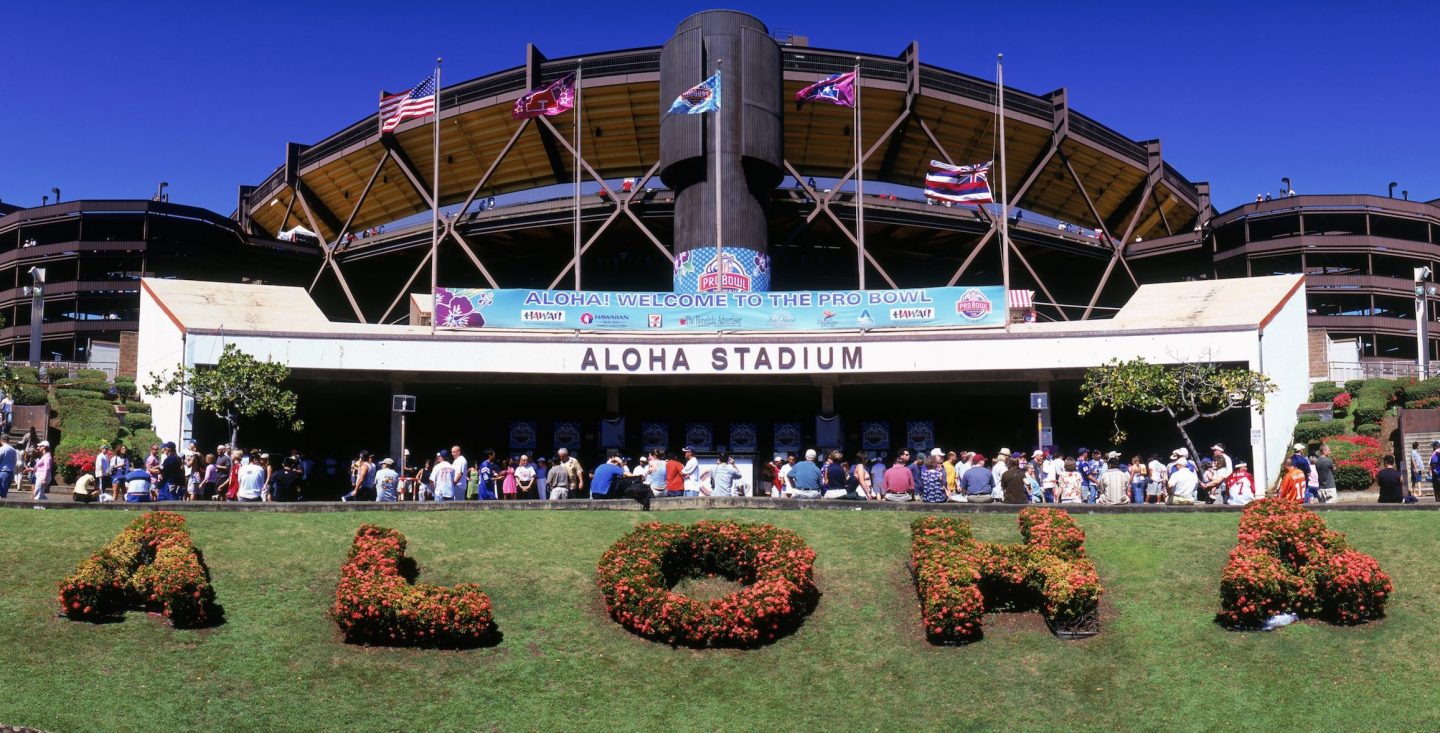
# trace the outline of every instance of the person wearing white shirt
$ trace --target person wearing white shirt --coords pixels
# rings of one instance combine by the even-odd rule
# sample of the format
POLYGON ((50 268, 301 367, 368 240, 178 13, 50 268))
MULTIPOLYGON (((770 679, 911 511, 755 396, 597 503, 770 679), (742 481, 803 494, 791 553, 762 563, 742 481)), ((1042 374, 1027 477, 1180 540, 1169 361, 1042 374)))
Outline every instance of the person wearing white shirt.
POLYGON ((453 465, 447 459, 447 455, 444 451, 437 453, 436 461, 431 472, 431 482, 434 487, 435 501, 452 501, 456 499, 455 484, 455 474, 453 465))
MULTIPOLYGON (((789 476, 793 468, 795 461, 795 456, 791 454, 787 456, 786 461, 780 468, 778 474, 782 491, 793 488, 789 480, 789 476)), ((771 495, 778 495, 773 490, 771 495)))
POLYGON ((1175 472, 1168 478, 1168 484, 1170 497, 1169 503, 1173 505, 1193 505, 1195 501, 1198 478, 1188 462, 1178 462, 1175 472))
POLYGON ((266 470, 257 463, 252 462, 247 455, 242 461, 238 474, 238 484, 237 498, 243 502, 257 502, 262 500, 265 486, 266 470))
POLYGON ((686 446, 684 450, 686 461, 681 473, 684 479, 684 496, 698 496, 700 492, 700 475, 698 459, 692 447, 686 446))
MULTIPOLYGON (((468 477, 468 461, 462 454, 460 446, 456 445, 451 448, 450 453, 452 457, 451 463, 454 477, 456 477, 456 483, 463 486, 468 477)), ((460 499, 465 497, 465 493, 462 488, 457 494, 455 498, 460 499)))
POLYGON ((96 479, 98 491, 103 494, 110 490, 111 484, 110 446, 106 444, 101 446, 94 460, 94 475, 96 479))

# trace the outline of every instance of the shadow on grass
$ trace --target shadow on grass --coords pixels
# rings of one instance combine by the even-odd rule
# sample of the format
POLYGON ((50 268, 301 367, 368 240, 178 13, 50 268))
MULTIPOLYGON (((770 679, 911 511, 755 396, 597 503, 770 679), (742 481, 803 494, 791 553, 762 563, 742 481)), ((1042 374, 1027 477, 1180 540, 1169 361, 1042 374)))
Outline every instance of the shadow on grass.
POLYGON ((437 637, 424 642, 408 641, 393 641, 380 639, 360 640, 345 639, 345 644, 353 646, 392 649, 412 649, 460 651, 496 647, 504 641, 504 634, 499 629, 498 625, 492 622, 487 630, 478 636, 470 637, 437 637))

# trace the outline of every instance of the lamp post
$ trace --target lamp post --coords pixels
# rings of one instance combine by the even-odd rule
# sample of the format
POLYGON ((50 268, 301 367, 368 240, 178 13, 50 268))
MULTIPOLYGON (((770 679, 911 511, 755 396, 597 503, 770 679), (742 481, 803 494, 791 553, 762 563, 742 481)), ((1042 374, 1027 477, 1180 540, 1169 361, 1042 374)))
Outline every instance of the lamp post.
POLYGON ((1281 182, 1282 180, 1283 187, 1281 191, 1281 196, 1287 196, 1292 195, 1291 184, 1291 179, 1288 177, 1282 177, 1281 182))
POLYGON ((1421 378, 1428 378, 1430 369, 1429 348, 1429 328, 1428 297, 1436 294, 1436 287, 1428 282, 1432 272, 1429 266, 1414 268, 1414 276, 1415 310, 1417 325, 1417 365, 1419 369, 1421 378))
POLYGON ((1388 185, 1388 190, 1387 197, 1393 199, 1394 189, 1398 186, 1398 182, 1392 181, 1388 185))
POLYGON ((36 266, 28 269, 34 285, 24 288, 24 292, 31 297, 30 352, 29 365, 39 368, 41 361, 41 343, 43 320, 44 298, 44 287, 46 275, 45 268, 36 266))
POLYGON ((169 186, 168 182, 162 181, 158 184, 155 201, 162 202, 166 200, 165 193, 165 189, 169 186))
POLYGON ((55 203, 60 203, 61 199, 61 190, 57 187, 52 187, 52 192, 54 195, 55 203))

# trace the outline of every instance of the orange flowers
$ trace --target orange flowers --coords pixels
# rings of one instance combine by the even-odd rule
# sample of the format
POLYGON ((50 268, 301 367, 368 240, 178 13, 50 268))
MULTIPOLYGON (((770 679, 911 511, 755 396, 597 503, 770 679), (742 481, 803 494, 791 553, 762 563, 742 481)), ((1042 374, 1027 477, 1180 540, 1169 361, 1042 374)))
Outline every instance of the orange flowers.
POLYGON ((1071 628, 1093 619, 1102 590, 1093 563, 1084 556, 1084 533, 1064 510, 1028 508, 1021 511, 1018 521, 1025 545, 1007 545, 977 541, 971 533, 969 520, 955 517, 925 516, 912 523, 912 560, 924 627, 932 641, 940 643, 972 641, 980 635, 985 609, 1021 611, 1038 607, 1053 628, 1071 628))
POLYGON ((636 633, 675 645, 702 647, 754 647, 796 628, 813 607, 818 593, 813 582, 814 552, 796 533, 769 525, 745 524, 728 521, 702 521, 692 525, 646 523, 623 537, 601 556, 598 566, 598 583, 612 618, 636 633), (702 576, 708 572, 745 584, 745 589, 704 603, 669 590, 681 578, 702 576))
POLYGON ((409 583, 399 570, 407 542, 402 533, 366 523, 358 529, 347 560, 343 566, 331 614, 348 642, 357 643, 459 647, 485 644, 494 636, 495 629, 490 598, 475 584, 462 584, 451 587, 409 583))
POLYGON ((62 614, 73 620, 101 620, 119 617, 130 607, 159 612, 177 628, 206 626, 218 621, 221 613, 208 572, 184 525, 184 516, 169 512, 157 511, 144 514, 78 567, 75 572, 60 584, 58 597, 62 614))
POLYGON ((1270 616, 1286 612, 1324 619, 1337 624, 1356 624, 1381 617, 1394 585, 1372 557, 1352 549, 1342 534, 1328 530, 1323 520, 1300 504, 1269 498, 1249 503, 1240 520, 1237 544, 1220 579, 1222 608, 1217 620, 1228 627, 1246 629, 1259 628, 1270 616))

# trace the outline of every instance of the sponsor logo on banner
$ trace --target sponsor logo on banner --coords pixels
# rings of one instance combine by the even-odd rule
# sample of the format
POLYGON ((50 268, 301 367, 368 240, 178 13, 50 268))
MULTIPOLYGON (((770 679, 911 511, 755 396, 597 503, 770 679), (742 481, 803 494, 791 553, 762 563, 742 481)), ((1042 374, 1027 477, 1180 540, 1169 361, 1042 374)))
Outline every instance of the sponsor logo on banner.
POLYGON ((861 312, 857 319, 857 325, 864 327, 874 326, 874 320, 869 310, 866 309, 861 311, 861 312))
POLYGON ((562 310, 528 310, 521 310, 521 319, 523 322, 546 323, 563 323, 566 319, 566 312, 562 310))
POLYGON ((580 323, 584 325, 590 325, 594 322, 595 318, 593 314, 587 312, 580 315, 580 323))
POLYGON ((687 423, 685 433, 685 444, 700 452, 713 450, 713 437, 712 428, 709 423, 687 423))
POLYGON ((722 251, 719 257, 713 259, 701 270, 698 280, 698 292, 747 292, 751 290, 752 280, 745 267, 734 254, 722 251), (720 276, 720 266, 723 262, 724 267, 723 280, 720 276))
POLYGON ((662 328, 664 322, 662 314, 648 314, 648 327, 654 329, 662 328))
POLYGON ((956 302, 956 313, 973 321, 981 320, 990 314, 992 310, 992 302, 979 289, 971 288, 964 292, 956 302))
POLYGON ((935 315, 934 308, 898 308, 890 310, 890 320, 897 322, 922 321, 929 321, 934 319, 935 315))

